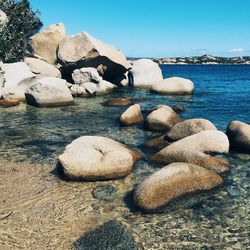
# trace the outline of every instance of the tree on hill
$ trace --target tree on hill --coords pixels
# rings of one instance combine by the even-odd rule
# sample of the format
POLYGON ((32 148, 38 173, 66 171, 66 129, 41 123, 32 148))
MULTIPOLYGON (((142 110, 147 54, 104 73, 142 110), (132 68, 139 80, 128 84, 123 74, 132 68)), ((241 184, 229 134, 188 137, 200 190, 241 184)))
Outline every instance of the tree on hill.
POLYGON ((19 61, 23 59, 28 48, 28 42, 30 37, 39 31, 42 26, 42 23, 39 17, 40 13, 32 9, 30 5, 29 0, 0 0, 0 9, 7 15, 8 19, 7 24, 0 28, 0 59, 4 62, 14 62, 19 61))

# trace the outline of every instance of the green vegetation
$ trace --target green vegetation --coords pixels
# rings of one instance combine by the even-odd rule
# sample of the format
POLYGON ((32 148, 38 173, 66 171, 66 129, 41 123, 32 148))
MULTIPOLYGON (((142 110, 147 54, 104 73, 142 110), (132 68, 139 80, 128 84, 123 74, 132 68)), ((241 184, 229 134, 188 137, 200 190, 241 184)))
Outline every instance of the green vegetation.
POLYGON ((23 59, 28 48, 28 42, 30 37, 39 31, 42 26, 42 22, 39 18, 39 12, 32 9, 28 0, 0 0, 0 8, 7 16, 9 21, 5 26, 0 29, 0 59, 4 62, 14 62, 19 61, 23 59))

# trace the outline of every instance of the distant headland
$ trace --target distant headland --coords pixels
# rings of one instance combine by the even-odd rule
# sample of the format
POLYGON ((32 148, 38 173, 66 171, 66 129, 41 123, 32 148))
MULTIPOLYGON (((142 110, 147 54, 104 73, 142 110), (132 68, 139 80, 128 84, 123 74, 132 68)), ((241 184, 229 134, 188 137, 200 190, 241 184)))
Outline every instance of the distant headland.
MULTIPOLYGON (((151 59, 159 64, 182 64, 187 65, 185 64, 192 65, 199 65, 206 64, 204 65, 211 64, 223 64, 221 65, 227 64, 227 65, 231 64, 236 65, 241 64, 239 65, 246 64, 250 65, 250 56, 232 57, 223 57, 208 55, 203 55, 201 56, 179 57, 175 57, 157 58, 151 58, 151 59)), ((129 57, 128 56, 128 60, 133 61, 138 59, 139 58, 129 57)))

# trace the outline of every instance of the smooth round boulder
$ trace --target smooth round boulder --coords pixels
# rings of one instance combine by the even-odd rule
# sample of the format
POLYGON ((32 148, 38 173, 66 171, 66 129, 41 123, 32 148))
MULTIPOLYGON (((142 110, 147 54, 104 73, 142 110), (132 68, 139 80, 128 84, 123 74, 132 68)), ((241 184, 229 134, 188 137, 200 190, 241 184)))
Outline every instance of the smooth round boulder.
POLYGON ((140 106, 139 104, 137 104, 130 106, 120 117, 120 121, 121 125, 128 126, 134 125, 142 123, 143 119, 140 106))
POLYGON ((152 85, 151 90, 153 92, 162 94, 177 95, 189 95, 193 94, 194 89, 194 85, 192 81, 191 80, 179 77, 172 77, 165 79, 152 85))
POLYGON ((136 206, 145 211, 150 212, 162 210, 179 198, 190 194, 212 189, 223 183, 223 179, 217 174, 213 171, 211 171, 196 165, 181 162, 177 162, 169 165, 163 168, 156 172, 152 175, 145 179, 136 189, 133 196, 133 200, 136 206))
POLYGON ((178 114, 174 111, 168 106, 164 105, 159 105, 146 117, 145 121, 145 125, 147 129, 155 131, 164 131, 168 130, 176 124, 182 121, 178 114))
POLYGON ((250 153, 250 125, 246 123, 239 121, 231 121, 228 125, 226 133, 229 139, 230 145, 230 147, 232 150, 244 153, 250 153))
POLYGON ((71 179, 87 180, 88 181, 103 180, 118 179, 127 175, 131 173, 133 166, 136 162, 142 155, 140 152, 129 148, 122 144, 109 138, 98 136, 82 136, 74 141, 66 147, 64 152, 58 158, 63 170, 64 174, 71 179))
POLYGON ((229 149, 229 142, 227 136, 223 132, 215 130, 206 130, 190 136, 189 136, 177 141, 166 147, 157 153, 149 157, 152 160, 158 162, 162 164, 169 164, 175 162, 185 162, 194 164, 208 169, 213 170, 218 173, 224 174, 224 173, 228 172, 228 162, 224 159, 213 155, 216 154, 228 153, 229 149), (208 154, 212 152, 212 155, 208 154))
POLYGON ((24 61, 29 67, 34 74, 36 74, 37 78, 40 78, 48 76, 52 77, 61 78, 61 73, 54 65, 50 64, 45 61, 35 58, 30 57, 26 57, 24 60, 24 61))
POLYGON ((162 72, 158 64, 149 59, 139 59, 133 63, 132 69, 129 70, 129 85, 136 87, 150 87, 155 83, 159 81, 163 80, 162 72))
POLYGON ((66 84, 66 81, 62 79, 51 77, 45 77, 40 79, 36 82, 30 86, 30 87, 25 93, 26 102, 31 105, 39 107, 47 107, 64 106, 73 104, 74 102, 73 98, 66 84))
POLYGON ((164 139, 170 142, 179 140, 191 135, 196 134, 202 131, 207 130, 217 130, 213 123, 212 123, 208 120, 200 118, 195 118, 197 119, 189 119, 182 122, 180 122, 172 127, 165 136, 165 138, 164 139))

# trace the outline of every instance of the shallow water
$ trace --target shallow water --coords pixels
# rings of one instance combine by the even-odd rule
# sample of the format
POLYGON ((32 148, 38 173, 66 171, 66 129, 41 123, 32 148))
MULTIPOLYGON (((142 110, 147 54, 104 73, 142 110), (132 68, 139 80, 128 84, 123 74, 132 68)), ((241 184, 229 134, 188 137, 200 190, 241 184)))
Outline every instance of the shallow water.
POLYGON ((146 140, 158 134, 143 130, 139 127, 120 127, 116 120, 127 106, 113 107, 106 107, 101 104, 111 98, 131 97, 136 98, 146 98, 141 104, 143 110, 148 110, 159 104, 174 105, 179 103, 187 109, 182 115, 184 119, 201 117, 209 119, 220 129, 224 131, 229 121, 236 119, 250 123, 250 66, 223 66, 219 65, 197 66, 162 66, 164 76, 180 76, 194 80, 196 93, 192 96, 163 96, 150 93, 148 90, 127 88, 118 89, 108 96, 76 100, 76 105, 67 107, 43 109, 22 105, 0 110, 0 159, 23 163, 16 166, 5 164, 0 168, 2 181, 1 185, 2 195, 0 210, 0 215, 13 211, 9 217, 0 221, 1 230, 0 243, 1 249, 68 249, 73 246, 73 242, 83 233, 109 219, 115 218, 125 225, 136 238, 139 246, 146 249, 246 249, 249 244, 250 206, 249 197, 250 155, 231 154, 227 156, 230 162, 230 173, 225 179, 224 185, 211 195, 207 196, 197 205, 191 208, 183 208, 158 215, 144 215, 139 212, 130 209, 125 197, 132 188, 147 176, 158 169, 144 158, 138 162, 132 174, 123 180, 104 182, 113 185, 118 189, 118 197, 112 202, 99 201, 93 198, 91 194, 92 189, 101 183, 81 183, 67 182, 51 172, 55 167, 56 157, 63 152, 64 147, 74 139, 82 135, 97 135, 108 136, 114 139, 125 143, 132 147, 137 147, 146 140))

